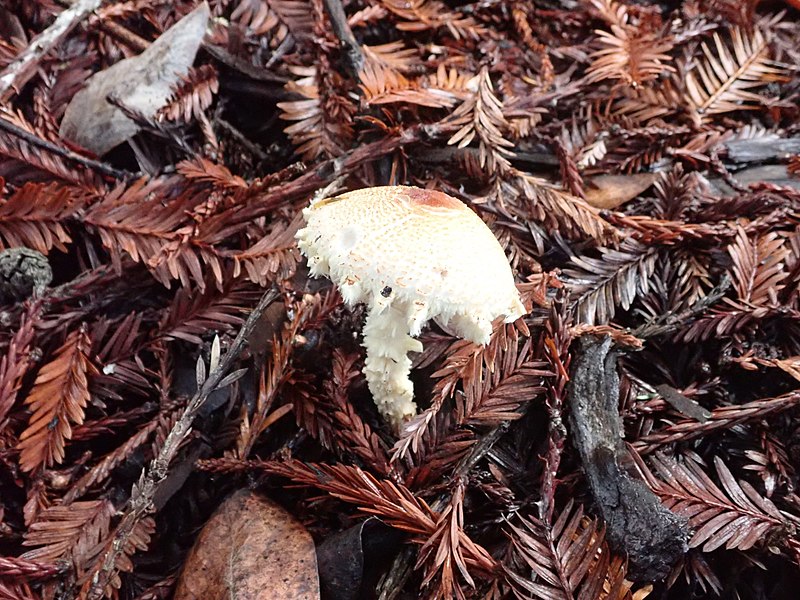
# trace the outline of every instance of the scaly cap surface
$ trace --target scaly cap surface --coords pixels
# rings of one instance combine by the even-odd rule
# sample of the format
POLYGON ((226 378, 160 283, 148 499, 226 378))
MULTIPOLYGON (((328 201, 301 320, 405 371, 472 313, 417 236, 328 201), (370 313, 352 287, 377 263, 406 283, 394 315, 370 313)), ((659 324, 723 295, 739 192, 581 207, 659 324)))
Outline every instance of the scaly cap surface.
POLYGON ((503 249, 485 223, 461 201, 441 192, 405 186, 370 187, 321 200, 303 211, 308 225, 297 234, 299 248, 308 259, 312 274, 329 276, 339 288, 345 301, 351 305, 361 302, 380 312, 395 301, 410 306, 409 327, 411 335, 417 335, 427 320, 434 318, 449 325, 461 336, 479 343, 488 343, 492 319, 502 315, 510 322, 525 314, 503 249))

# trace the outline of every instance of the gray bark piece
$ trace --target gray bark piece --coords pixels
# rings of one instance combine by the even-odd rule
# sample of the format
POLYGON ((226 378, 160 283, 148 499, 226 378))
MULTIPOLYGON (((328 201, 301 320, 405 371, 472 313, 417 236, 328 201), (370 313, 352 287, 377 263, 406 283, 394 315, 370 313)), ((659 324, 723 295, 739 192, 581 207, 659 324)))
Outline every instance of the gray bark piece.
POLYGON ((782 138, 777 135, 769 135, 763 137, 752 139, 733 140, 724 143, 730 161, 737 163, 761 162, 786 158, 794 154, 800 153, 800 137, 782 138))
POLYGON ((86 86, 73 97, 68 106, 59 131, 61 136, 101 156, 140 131, 138 125, 118 108, 107 101, 108 96, 116 98, 124 105, 152 119, 170 98, 173 85, 189 71, 204 36, 210 14, 208 4, 204 2, 163 34, 144 51, 140 55, 123 60, 89 78, 86 86))
POLYGON ((600 515, 606 523, 609 542, 614 547, 628 556, 630 567, 629 576, 638 581, 657 581, 666 577, 672 566, 687 550, 688 531, 686 522, 665 508, 644 483, 629 476, 621 466, 627 451, 623 444, 622 420, 619 414, 619 378, 616 368, 617 354, 609 337, 601 338, 586 336, 575 342, 576 351, 572 365, 568 396, 571 409, 571 433, 582 462, 583 469, 600 515))
POLYGON ((32 296, 41 296, 52 280, 52 270, 46 256, 35 250, 23 247, 6 249, 0 253, 0 304, 4 304, 24 300, 32 296))

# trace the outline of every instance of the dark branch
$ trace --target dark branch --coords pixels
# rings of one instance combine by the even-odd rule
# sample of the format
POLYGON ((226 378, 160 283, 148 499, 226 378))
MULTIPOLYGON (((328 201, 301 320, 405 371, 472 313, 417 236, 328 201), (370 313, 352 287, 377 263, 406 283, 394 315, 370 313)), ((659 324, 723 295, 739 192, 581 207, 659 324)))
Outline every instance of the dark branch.
POLYGON ((622 468, 626 450, 622 443, 622 420, 618 411, 619 393, 619 377, 617 373, 617 352, 613 349, 611 337, 600 338, 586 336, 578 340, 573 358, 568 397, 571 408, 571 433, 598 510, 606 524, 610 543, 628 556, 631 566, 631 577, 645 581, 656 581, 664 578, 678 559, 686 552, 688 535, 685 522, 665 508, 643 482, 631 478, 622 468))
POLYGON ((324 5, 330 19, 333 30, 343 49, 346 64, 351 76, 357 79, 359 73, 363 66, 364 60, 363 53, 348 24, 346 16, 340 0, 324 0, 324 5))
POLYGON ((67 159, 109 176, 119 179, 125 179, 133 174, 116 169, 102 162, 91 159, 80 155, 74 152, 42 139, 37 136, 14 124, 0 118, 0 129, 9 133, 33 145, 46 150, 67 159))

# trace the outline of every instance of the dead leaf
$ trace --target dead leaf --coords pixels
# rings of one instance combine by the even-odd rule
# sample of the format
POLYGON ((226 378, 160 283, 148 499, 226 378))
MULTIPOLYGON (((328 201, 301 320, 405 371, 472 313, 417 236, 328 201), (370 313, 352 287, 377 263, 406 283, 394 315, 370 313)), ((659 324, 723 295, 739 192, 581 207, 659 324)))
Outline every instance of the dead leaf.
POLYGON ((168 101, 172 92, 172 86, 188 73, 205 33, 210 11, 207 2, 202 2, 198 7, 165 32, 139 55, 121 61, 89 78, 86 86, 74 96, 67 107, 59 132, 60 136, 101 156, 119 144, 127 140, 139 131, 139 126, 125 115, 120 109, 108 102, 107 98, 112 95, 124 105, 152 118, 168 101))
POLYGON ((585 191, 586 201, 594 207, 602 209, 614 209, 636 197, 647 189, 657 180, 658 176, 654 172, 629 175, 603 175, 587 178, 585 191))
POLYGON ((381 569, 369 568, 382 559, 393 556, 397 547, 401 543, 403 535, 395 529, 389 527, 375 517, 370 517, 356 525, 329 537, 318 546, 317 553, 321 586, 325 597, 340 600, 355 600, 368 596, 365 583, 374 585, 374 581, 369 581, 368 572, 382 573, 381 569))
POLYGON ((281 507, 270 500, 246 489, 236 493, 224 502, 204 527, 187 559, 174 596, 174 600, 228 600, 232 598, 239 600, 317 600, 320 596, 315 545, 306 528, 281 507))

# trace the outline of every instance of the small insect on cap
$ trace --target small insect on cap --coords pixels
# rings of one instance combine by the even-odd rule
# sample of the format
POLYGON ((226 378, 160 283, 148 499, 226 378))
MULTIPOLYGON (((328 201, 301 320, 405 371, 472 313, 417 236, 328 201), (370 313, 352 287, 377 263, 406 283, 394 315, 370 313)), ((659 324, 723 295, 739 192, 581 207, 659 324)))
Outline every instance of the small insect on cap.
MULTIPOLYGON (((377 366, 378 356, 398 360, 401 348, 403 359, 408 350, 421 351, 421 343, 408 337, 418 335, 426 322, 433 318, 460 336, 480 344, 489 343, 493 319, 503 315, 509 323, 526 313, 514 283, 513 275, 503 250, 491 231, 481 219, 461 201, 441 192, 405 186, 387 186, 362 189, 314 203, 303 211, 308 225, 297 233, 298 246, 308 261, 311 274, 328 276, 337 286, 348 305, 364 303, 368 306, 368 317, 364 332, 367 351, 367 377, 374 396, 379 385, 369 381, 370 362, 377 366)), ((409 396, 410 380, 398 393, 409 396)), ((400 379, 396 378, 385 385, 400 385, 400 379)))

